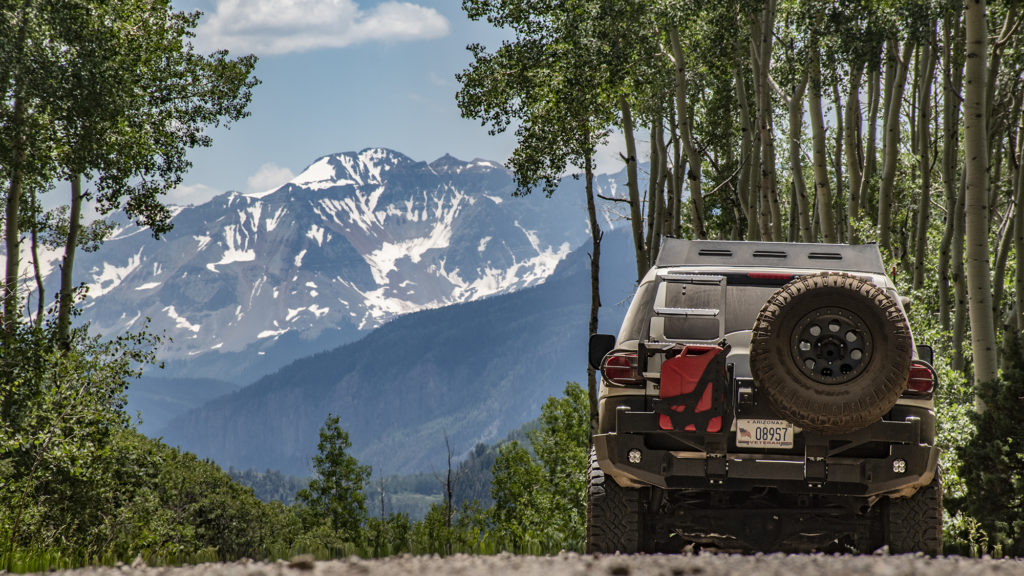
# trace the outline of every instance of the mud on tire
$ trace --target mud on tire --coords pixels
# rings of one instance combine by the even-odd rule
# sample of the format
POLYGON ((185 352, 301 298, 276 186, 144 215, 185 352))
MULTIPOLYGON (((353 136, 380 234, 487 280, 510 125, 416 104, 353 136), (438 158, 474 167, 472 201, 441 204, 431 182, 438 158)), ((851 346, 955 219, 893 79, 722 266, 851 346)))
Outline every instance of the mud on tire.
POLYGON ((891 553, 895 554, 920 552, 932 556, 936 556, 942 553, 942 531, 943 519, 942 498, 943 494, 939 470, 935 474, 930 484, 920 489, 910 498, 892 499, 884 510, 883 518, 885 533, 885 539, 891 553))
POLYGON ((896 300, 872 282, 849 274, 823 273, 798 278, 782 287, 768 299, 756 318, 751 342, 750 365, 753 376, 775 410, 802 428, 825 433, 846 433, 866 426, 876 421, 892 407, 905 388, 912 354, 912 342, 908 323, 896 300))
POLYGON ((641 551, 642 501, 640 490, 620 487, 614 479, 604 474, 597 461, 596 451, 591 447, 588 471, 586 546, 586 553, 635 553, 641 551))

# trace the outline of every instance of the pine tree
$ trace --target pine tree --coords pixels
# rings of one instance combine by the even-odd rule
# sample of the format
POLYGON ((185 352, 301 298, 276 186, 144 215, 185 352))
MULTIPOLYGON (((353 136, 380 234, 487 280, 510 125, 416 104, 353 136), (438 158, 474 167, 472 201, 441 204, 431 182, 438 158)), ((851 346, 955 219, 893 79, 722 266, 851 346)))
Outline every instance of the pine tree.
POLYGON ((347 453, 351 446, 348 433, 342 429, 337 416, 329 415, 321 429, 317 455, 313 457, 314 477, 310 480, 308 488, 301 490, 297 495, 297 500, 311 510, 319 517, 328 521, 331 528, 351 541, 357 540, 367 514, 365 504, 364 486, 371 476, 371 467, 359 464, 355 457, 347 453))
POLYGON ((987 408, 984 412, 972 414, 975 431, 970 440, 956 452, 960 461, 959 473, 968 488, 965 499, 951 502, 953 506, 978 519, 989 537, 989 546, 995 551, 997 546, 1003 554, 1024 555, 1024 431, 1019 422, 1020 415, 1024 413, 1024 358, 1010 351, 1019 350, 1018 337, 1010 337, 1004 344, 1010 363, 1000 378, 980 384, 977 388, 977 394, 987 408))

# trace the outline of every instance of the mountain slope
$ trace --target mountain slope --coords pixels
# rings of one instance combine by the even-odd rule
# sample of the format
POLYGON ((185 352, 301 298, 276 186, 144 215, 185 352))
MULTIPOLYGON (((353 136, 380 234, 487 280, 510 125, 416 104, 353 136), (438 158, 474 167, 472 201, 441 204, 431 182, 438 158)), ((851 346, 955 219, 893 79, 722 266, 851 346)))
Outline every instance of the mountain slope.
MULTIPOLYGON (((584 382, 589 302, 589 258, 582 248, 564 261, 546 283, 517 292, 435 310, 422 311, 397 318, 354 343, 295 362, 245 388, 172 420, 162 433, 166 441, 234 468, 277 469, 290 474, 305 475, 316 446, 318 430, 329 413, 338 414, 353 443, 353 453, 379 473, 392 474, 443 469, 446 434, 456 454, 466 453, 478 442, 494 441, 537 415, 545 398, 561 393, 567 379, 584 382)), ((633 285, 631 249, 626 233, 606 234, 602 258, 603 330, 616 332, 633 285)))
POLYGON ((145 434, 154 435, 161 429, 175 416, 188 410, 196 408, 211 400, 238 390, 240 386, 232 383, 214 379, 202 378, 178 378, 170 379, 146 375, 132 382, 129 389, 126 407, 127 413, 134 418, 138 415, 142 416, 141 422, 137 424, 138 430, 145 434))

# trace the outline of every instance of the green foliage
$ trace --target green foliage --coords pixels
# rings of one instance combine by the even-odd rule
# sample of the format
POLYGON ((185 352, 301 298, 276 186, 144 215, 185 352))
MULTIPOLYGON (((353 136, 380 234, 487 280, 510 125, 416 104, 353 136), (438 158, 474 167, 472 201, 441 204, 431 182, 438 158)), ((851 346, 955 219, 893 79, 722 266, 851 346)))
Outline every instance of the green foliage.
POLYGON ((267 548, 291 541, 301 528, 295 514, 278 503, 265 504, 256 498, 252 490, 235 482, 215 464, 147 438, 133 431, 124 431, 104 465, 109 468, 112 482, 116 473, 119 493, 112 503, 115 512, 102 530, 112 538, 105 551, 124 558, 141 552, 157 556, 190 556, 205 550, 214 550, 220 558, 261 557, 267 548))
POLYGON ((549 398, 542 408, 540 426, 528 434, 534 455, 516 441, 501 446, 493 471, 492 495, 495 503, 491 512, 496 536, 507 541, 518 551, 534 545, 555 542, 557 548, 582 550, 585 533, 585 501, 587 458, 589 443, 588 400, 585 392, 578 384, 568 383, 561 398, 549 398))
POLYGON ((351 447, 348 433, 340 427, 338 416, 329 415, 321 429, 317 455, 313 457, 314 475, 308 487, 297 494, 297 500, 311 511, 313 521, 325 521, 328 529, 339 534, 343 540, 356 541, 361 535, 361 528, 366 516, 364 488, 371 474, 370 467, 361 465, 347 452, 351 447))
POLYGON ((366 523, 365 532, 367 544, 373 548, 373 557, 382 557, 410 552, 412 533, 412 524, 407 514, 398 513, 389 515, 383 518, 369 518, 366 523))
MULTIPOLYGON (((24 3, 29 9, 4 8, 1 19, 14 35, 24 34, 24 43, 4 43, 5 74, 0 74, 0 117, 12 131, 23 131, 22 145, 35 154, 36 163, 26 166, 29 178, 41 173, 68 178, 83 174, 92 181, 100 214, 120 209, 159 236, 169 229, 170 212, 159 196, 179 184, 183 173, 191 166, 186 154, 193 147, 209 146, 212 141, 205 129, 243 119, 257 80, 251 76, 257 59, 251 55, 231 59, 224 50, 207 55, 196 53, 189 40, 198 24, 199 13, 176 12, 169 2, 76 0, 56 3, 24 3), (20 118, 13 114, 15 99, 27 101, 27 112, 20 118), (6 66, 6 62, 32 62, 32 66, 6 66)), ((6 159, 17 152, 16 146, 0 147, 0 157, 6 159)))
MULTIPOLYGON (((366 491, 366 500, 372 515, 379 512, 382 487, 384 491, 383 511, 387 514, 406 513, 411 519, 419 520, 425 517, 431 506, 444 499, 444 479, 436 472, 397 476, 387 476, 372 482, 366 491)), ((491 491, 493 477, 492 470, 502 446, 514 440, 528 442, 527 434, 539 425, 538 418, 512 431, 503 440, 491 445, 480 443, 460 462, 452 474, 453 504, 457 509, 476 504, 485 509, 493 506, 491 491)))
POLYGON ((98 520, 92 513, 107 495, 103 470, 97 463, 109 454, 112 436, 129 425, 123 409, 128 378, 136 373, 137 362, 151 360, 151 351, 139 346, 150 342, 145 336, 128 336, 106 343, 79 335, 77 347, 65 352, 56 346, 51 325, 46 328, 19 326, 15 331, 4 334, 0 362, 0 496, 6 504, 0 512, 0 544, 10 553, 21 545, 34 544, 57 548, 69 543, 94 551, 95 543, 90 533, 95 531, 98 520))
POLYGON ((294 540, 301 527, 294 512, 278 504, 265 504, 213 464, 135 433, 124 410, 124 394, 130 379, 137 376, 140 364, 151 360, 154 339, 140 333, 105 342, 79 331, 69 351, 59 347, 51 324, 44 329, 25 326, 5 335, 0 355, 0 566, 9 569, 29 569, 42 564, 70 567, 87 562, 129 560, 140 554, 154 563, 211 554, 213 558, 261 557, 269 549, 294 540))
POLYGON ((544 475, 540 465, 524 447, 516 441, 500 447, 498 457, 493 467, 492 496, 494 500, 492 515, 497 530, 518 546, 528 540, 532 535, 543 529, 549 513, 543 481, 544 475))
POLYGON ((472 20, 486 19, 493 25, 511 30, 515 38, 491 52, 478 43, 469 46, 475 62, 456 76, 462 86, 455 98, 464 117, 479 119, 495 135, 516 124, 517 145, 508 163, 514 174, 517 194, 527 194, 540 183, 548 196, 555 191, 566 170, 572 166, 582 167, 591 162, 598 146, 604 141, 613 118, 614 96, 608 92, 610 66, 606 63, 616 54, 598 40, 599 34, 606 32, 607 14, 595 3, 586 1, 572 2, 567 6, 503 0, 463 0, 463 9, 472 20))
POLYGON ((228 474, 235 481, 245 486, 252 488, 256 497, 264 502, 277 501, 285 505, 290 505, 295 502, 297 493, 308 485, 308 481, 302 478, 286 475, 276 470, 268 470, 261 472, 251 469, 240 471, 229 467, 228 474))
MULTIPOLYGON (((912 289, 910 270, 903 268, 897 258, 891 257, 886 260, 886 267, 896 266, 897 273, 893 279, 900 293, 911 299, 907 310, 916 344, 928 344, 934 348, 934 365, 938 378, 935 406, 937 424, 936 441, 940 449, 939 464, 942 471, 944 502, 947 512, 944 516, 944 550, 953 553, 957 552, 978 555, 985 548, 981 541, 985 537, 978 520, 950 505, 966 495, 967 488, 961 475, 958 453, 970 438, 972 427, 970 418, 974 411, 974 390, 965 374, 951 367, 953 345, 950 332, 942 329, 938 313, 938 274, 930 273, 925 275, 922 289, 912 289)), ((939 244, 943 223, 937 220, 932 222, 929 241, 934 247, 939 244)), ((870 222, 865 219, 854 223, 861 238, 874 236, 870 222)), ((926 254, 927 269, 935 270, 940 256, 937 250, 926 254)))
POLYGON ((75 251, 81 248, 91 252, 109 233, 112 227, 101 220, 83 228, 81 217, 84 202, 94 199, 96 211, 103 216, 118 209, 158 237, 170 229, 171 212, 161 197, 180 183, 189 166, 188 151, 213 143, 207 128, 231 123, 245 117, 252 90, 259 82, 251 76, 257 59, 252 55, 231 59, 225 50, 206 55, 196 53, 191 41, 200 14, 175 11, 168 0, 70 0, 62 2, 9 2, 0 6, 0 22, 6 32, 0 51, 0 166, 6 206, 5 247, 8 254, 4 288, 4 324, 9 330, 20 321, 20 254, 22 220, 32 232, 32 251, 63 234, 64 258, 61 273, 58 325, 64 347, 69 346, 75 251), (60 214, 44 215, 38 196, 55 178, 71 181, 70 205, 66 219, 60 214))
MULTIPOLYGON (((987 549, 996 554, 1024 555, 1024 431, 1020 424, 1020 415, 1024 413, 1024 358, 1012 353, 1010 364, 998 380, 984 383, 978 387, 977 394, 987 407, 984 412, 971 414, 973 433, 968 441, 958 449, 959 471, 967 490, 963 497, 954 499, 951 503, 954 508, 974 517, 988 536, 987 549)), ((1007 352, 1019 349, 1017 338, 1009 338, 1005 344, 1007 352)))
POLYGON ((450 510, 442 501, 431 506, 423 521, 416 523, 412 531, 412 548, 415 553, 448 555, 461 552, 481 552, 480 545, 490 534, 490 528, 485 511, 474 502, 450 510))
MULTIPOLYGON (((456 486, 456 501, 461 503, 475 501, 485 506, 489 506, 493 504, 490 492, 493 477, 492 470, 500 449, 496 446, 490 446, 478 443, 467 458, 461 462, 455 475, 457 479, 456 486)), ((513 432, 509 437, 513 437, 517 434, 513 432)))

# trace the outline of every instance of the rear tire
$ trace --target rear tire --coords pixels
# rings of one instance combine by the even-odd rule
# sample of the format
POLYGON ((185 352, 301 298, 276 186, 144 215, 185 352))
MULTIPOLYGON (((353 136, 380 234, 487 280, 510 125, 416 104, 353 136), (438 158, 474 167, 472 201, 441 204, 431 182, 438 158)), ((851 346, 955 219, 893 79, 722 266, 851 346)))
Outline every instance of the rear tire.
POLYGON ((929 485, 921 488, 912 496, 908 498, 891 499, 883 517, 885 525, 886 540, 890 553, 897 554, 921 552, 930 556, 936 556, 942 554, 942 529, 943 521, 941 474, 937 470, 934 477, 929 485))
POLYGON ((888 412, 905 389, 912 355, 912 342, 908 323, 896 300, 870 281, 849 274, 822 273, 795 279, 781 288, 766 301, 755 322, 751 341, 750 366, 753 376, 775 410, 786 419, 805 429, 830 434, 849 433, 877 421, 888 412))
POLYGON ((642 551, 642 495, 639 489, 620 487, 613 478, 604 474, 597 461, 596 452, 592 446, 590 454, 588 477, 586 553, 636 553, 642 551))

